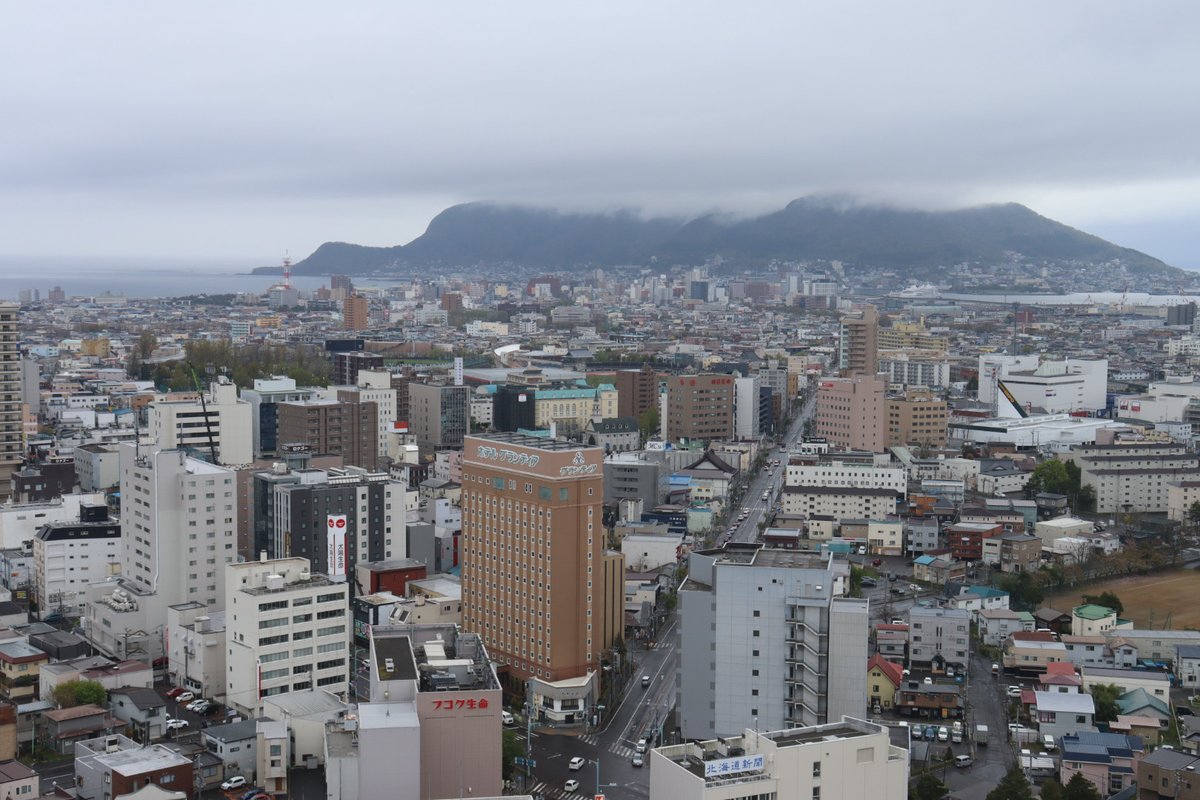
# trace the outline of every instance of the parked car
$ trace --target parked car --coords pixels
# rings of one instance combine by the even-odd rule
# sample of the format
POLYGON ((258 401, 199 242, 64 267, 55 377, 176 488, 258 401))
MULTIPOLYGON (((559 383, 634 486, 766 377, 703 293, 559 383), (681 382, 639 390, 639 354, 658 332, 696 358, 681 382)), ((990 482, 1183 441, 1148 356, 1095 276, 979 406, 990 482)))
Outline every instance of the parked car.
POLYGON ((940 742, 945 742, 949 741, 949 729, 945 726, 940 726, 937 730, 937 740, 940 742))
POLYGON ((927 725, 924 732, 924 738, 929 741, 935 741, 937 737, 937 726, 931 725, 927 725))
POLYGON ((184 729, 190 726, 187 720, 168 718, 165 724, 166 731, 174 731, 184 729))
POLYGON ((574 771, 580 770, 585 765, 585 759, 579 756, 577 756, 570 759, 568 766, 569 770, 574 771))
POLYGON ((264 790, 260 787, 254 787, 241 794, 238 800, 256 800, 257 796, 263 794, 264 790))
POLYGON ((568 793, 573 793, 578 790, 579 786, 579 780, 571 778, 567 780, 564 785, 564 790, 568 793))
POLYGON ((1176 715, 1179 716, 1194 716, 1193 711, 1187 706, 1180 705, 1175 707, 1176 715))
POLYGON ((963 768, 970 767, 973 763, 973 758, 969 755, 957 755, 955 758, 955 768, 963 768))
POLYGON ((999 663, 991 663, 991 671, 993 675, 998 675, 1000 672, 1000 667, 999 663))
POLYGON ((176 699, 178 696, 186 691, 183 687, 174 687, 165 693, 166 697, 172 699, 176 699))
POLYGON ((222 782, 220 785, 221 791, 229 791, 238 789, 244 787, 248 780, 243 776, 237 775, 239 776, 234 776, 222 782))
POLYGON ((209 702, 203 698, 197 698, 186 704, 187 710, 194 712, 209 702))
POLYGON ((1018 685, 1009 685, 1007 689, 1007 697, 1016 699, 1021 697, 1022 687, 1018 685))
POLYGON ((190 702, 196 699, 195 694, 189 691, 183 691, 174 697, 175 702, 182 704, 190 702))
POLYGON ((921 591, 921 587, 916 584, 910 583, 908 586, 909 591, 916 592, 921 591))
POLYGON ((911 738, 914 740, 923 740, 923 729, 921 725, 913 725, 911 728, 911 738))
POLYGON ((874 579, 870 578, 863 578, 860 582, 861 586, 869 588, 875 588, 878 584, 874 579))
POLYGON ((1050 752, 1058 750, 1054 736, 1045 733, 1042 738, 1043 750, 1050 752))

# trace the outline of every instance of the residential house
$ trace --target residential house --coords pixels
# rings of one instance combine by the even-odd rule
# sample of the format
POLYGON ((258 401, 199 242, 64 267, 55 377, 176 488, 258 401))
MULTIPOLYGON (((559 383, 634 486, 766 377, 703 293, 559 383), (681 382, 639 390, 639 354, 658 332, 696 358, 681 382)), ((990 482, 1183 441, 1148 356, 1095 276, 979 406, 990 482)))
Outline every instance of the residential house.
POLYGON ((1115 720, 1108 722, 1108 730, 1111 732, 1140 737, 1145 745, 1156 746, 1160 743, 1164 727, 1160 719, 1151 715, 1130 715, 1118 714, 1115 720))
POLYGON ((994 647, 1000 647, 1008 637, 1015 633, 1023 630, 1020 617, 1013 611, 1006 609, 981 609, 976 614, 979 637, 984 644, 994 647))
POLYGON ((1181 685, 1185 687, 1195 687, 1200 686, 1200 645, 1176 645, 1176 657, 1174 663, 1175 672, 1181 685))
POLYGON ((932 718, 936 719, 949 718, 960 718, 963 713, 962 689, 959 685, 951 683, 936 683, 928 684, 910 680, 905 682, 896 695, 895 708, 902 715, 909 717, 932 718))
POLYGON ((1076 667, 1091 666, 1102 666, 1111 665, 1111 657, 1108 652, 1107 639, 1102 636, 1086 636, 1062 635, 1060 639, 1066 648, 1068 658, 1076 667))
POLYGON ((167 790, 191 791, 193 787, 194 765, 190 758, 163 745, 142 746, 122 735, 89 739, 75 744, 75 790, 80 800, 105 800, 122 797, 153 783, 167 790))
POLYGON ((950 598, 949 603, 952 607, 970 612, 974 620, 978 621, 978 612, 985 610, 1009 610, 1010 598, 1009 592, 985 586, 960 585, 957 594, 947 594, 950 598))
POLYGON ((1103 636, 1108 630, 1125 629, 1133 629, 1132 621, 1118 618, 1116 611, 1110 608, 1095 604, 1085 604, 1072 608, 1071 634, 1077 636, 1103 636))
POLYGON ((1163 727, 1168 725, 1171 717, 1172 711, 1166 700, 1154 696, 1141 687, 1125 693, 1117 697, 1117 706, 1121 714, 1127 715, 1152 717, 1158 719, 1163 727))
POLYGON ((1025 533, 1010 532, 1002 534, 999 538, 1000 545, 999 564, 1002 573, 1011 573, 1032 572, 1038 570, 1041 565, 1041 551, 1042 543, 1039 537, 1025 533))
POLYGON ((161 695, 152 688, 138 687, 122 687, 109 692, 109 708, 113 716, 135 732, 131 736, 144 743, 165 736, 166 704, 161 695))
POLYGON ((14 640, 0 643, 0 689, 7 698, 19 702, 34 698, 37 693, 39 668, 50 660, 47 654, 22 640, 14 640))
POLYGON ((68 708, 48 710, 41 713, 42 723, 38 726, 37 737, 43 747, 56 753, 67 754, 74 752, 75 743, 91 739, 100 734, 111 734, 123 725, 121 721, 115 717, 106 709, 94 704, 86 704, 68 708))
POLYGON ((28 766, 14 759, 0 761, 0 797, 9 798, 32 798, 40 794, 39 787, 40 775, 28 766))
POLYGON ((1139 659, 1159 661, 1170 661, 1175 658, 1178 645, 1200 645, 1200 631, 1180 629, 1121 629, 1104 634, 1110 639, 1110 647, 1114 653, 1114 663, 1118 666, 1135 666, 1139 659), (1132 649, 1125 651, 1128 655, 1119 658, 1117 643, 1118 639, 1122 645, 1128 645, 1132 649))
POLYGON ((1080 773, 1096 787, 1103 798, 1133 786, 1137 777, 1138 763, 1144 754, 1144 746, 1139 737, 1113 733, 1082 732, 1078 734, 1064 736, 1060 741, 1061 764, 1059 782, 1065 786, 1075 774, 1080 773))
POLYGON ((1049 607, 1043 607, 1034 612, 1034 616, 1037 621, 1037 627, 1048 629, 1056 633, 1065 634, 1070 632, 1071 620, 1071 615, 1049 607))
POLYGON ((223 766, 222 777, 227 778, 239 775, 253 781, 256 772, 257 762, 257 736, 255 719, 210 726, 202 731, 202 735, 207 750, 220 758, 223 766))
POLYGON ((928 608, 916 606, 909 610, 910 639, 909 644, 909 660, 911 665, 921 665, 936 671, 942 671, 948 666, 953 666, 963 672, 967 671, 969 658, 969 638, 970 616, 968 612, 956 609, 928 608))
POLYGON ((1078 692, 1036 691, 1034 695, 1034 705, 1033 718, 1037 721, 1040 733, 1050 735, 1056 738, 1085 731, 1094 731, 1095 704, 1091 695, 1078 692))
POLYGON ((1135 670, 1096 666, 1086 666, 1081 669, 1084 690, 1090 691, 1091 687, 1100 684, 1109 684, 1119 686, 1125 693, 1140 688, 1146 690, 1149 695, 1170 702, 1170 679, 1167 673, 1147 670, 1135 670))
POLYGON ((991 523, 959 523, 946 528, 946 537, 947 545, 951 550, 952 557, 956 560, 973 562, 983 560, 983 540, 1002 535, 1004 530, 1002 525, 991 523))
POLYGON ((960 581, 966 578, 967 565, 963 562, 952 560, 938 556, 924 555, 915 560, 913 566, 913 576, 914 580, 936 585, 942 585, 952 581, 960 581))
POLYGON ((1081 689, 1082 681, 1071 662, 1054 662, 1047 665, 1046 672, 1038 678, 1039 690, 1045 692, 1078 693, 1081 689))
POLYGON ((1200 800, 1200 780, 1197 776, 1200 771, 1200 757, 1168 748, 1160 748, 1140 758, 1136 768, 1137 800, 1158 800, 1168 798, 1172 800, 1200 800))
POLYGON ((905 624, 880 623, 875 626, 875 653, 886 659, 896 659, 903 664, 907 659, 907 655, 909 631, 909 626, 905 624))
POLYGON ((888 661, 876 653, 868 660, 867 680, 868 700, 872 705, 884 710, 893 709, 896 692, 901 688, 903 677, 903 670, 900 664, 888 661))
POLYGON ((1022 673, 1031 677, 1045 672, 1046 665, 1053 662, 1067 660, 1065 646, 1054 638, 1052 633, 1020 632, 1012 635, 1006 640, 1002 648, 1002 665, 1006 671, 1022 673))
POLYGON ((930 550, 937 550, 940 546, 940 527, 937 521, 933 519, 906 518, 903 523, 906 555, 911 558, 930 550))

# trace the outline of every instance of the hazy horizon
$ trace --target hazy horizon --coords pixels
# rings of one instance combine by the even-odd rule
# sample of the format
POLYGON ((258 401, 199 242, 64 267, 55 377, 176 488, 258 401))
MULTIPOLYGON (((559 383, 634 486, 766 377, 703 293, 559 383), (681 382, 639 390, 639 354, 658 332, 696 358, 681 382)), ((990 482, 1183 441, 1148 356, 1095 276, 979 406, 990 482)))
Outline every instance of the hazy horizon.
POLYGON ((13 123, 0 132, 0 215, 6 222, 2 248, 12 254, 105 258, 187 254, 260 266, 278 263, 286 250, 298 261, 327 240, 388 247, 413 240, 440 210, 460 202, 487 201, 590 211, 634 207, 651 214, 760 213, 805 195, 839 193, 921 209, 1018 202, 1049 218, 1183 267, 1200 268, 1200 165, 1192 132, 1199 120, 1200 50, 1193 45, 1200 5, 1163 1, 1152 12, 1115 1, 978 6, 941 0, 906 6, 881 1, 825 7, 777 1, 746 8, 699 0, 584 6, 532 0, 518 4, 262 3, 249 7, 149 5, 117 0, 56 16, 39 6, 10 7, 0 63, 22 79, 0 84, 0 100, 13 123))

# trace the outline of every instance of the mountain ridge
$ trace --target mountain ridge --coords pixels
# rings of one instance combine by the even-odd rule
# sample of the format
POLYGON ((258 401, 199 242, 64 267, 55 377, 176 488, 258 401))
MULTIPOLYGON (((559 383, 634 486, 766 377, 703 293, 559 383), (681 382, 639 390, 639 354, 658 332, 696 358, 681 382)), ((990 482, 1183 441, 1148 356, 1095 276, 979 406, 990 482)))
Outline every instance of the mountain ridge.
POLYGON ((361 274, 397 268, 457 268, 507 264, 553 269, 580 269, 656 263, 693 264, 720 257, 726 263, 750 265, 773 261, 838 260, 851 265, 914 271, 962 262, 998 260, 1015 251, 1034 261, 1125 262, 1132 272, 1150 275, 1182 272, 1158 259, 1054 221, 1014 202, 943 211, 924 211, 854 203, 843 198, 804 197, 792 201, 779 210, 748 218, 714 212, 689 218, 642 217, 627 208, 609 213, 563 212, 525 206, 477 202, 451 206, 435 216, 422 234, 403 246, 378 247, 327 241, 294 267, 296 274, 361 274))

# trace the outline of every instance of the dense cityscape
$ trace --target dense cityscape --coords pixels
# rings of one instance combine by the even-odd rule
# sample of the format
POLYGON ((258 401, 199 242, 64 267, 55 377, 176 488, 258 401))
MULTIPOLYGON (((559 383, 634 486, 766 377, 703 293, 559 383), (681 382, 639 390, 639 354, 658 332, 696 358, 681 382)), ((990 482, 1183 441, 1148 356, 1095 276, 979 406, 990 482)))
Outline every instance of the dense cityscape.
POLYGON ((6 501, 0 510, 5 635, 0 648, 5 791, 64 797, 497 797, 919 797, 984 797, 1002 791, 1132 796, 1165 780, 1187 798, 1200 735, 1189 727, 1200 660, 1195 604, 1200 468, 1191 430, 1200 413, 1195 302, 1180 295, 1149 301, 1011 303, 1003 296, 957 299, 947 286, 850 286, 839 264, 787 264, 741 272, 712 266, 535 273, 523 278, 334 276, 314 292, 295 288, 288 263, 256 293, 150 298, 72 295, 69 286, 30 287, 0 309, 6 501))

